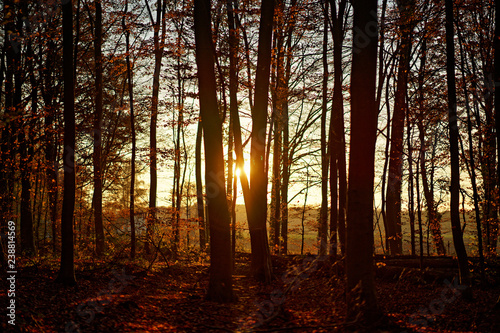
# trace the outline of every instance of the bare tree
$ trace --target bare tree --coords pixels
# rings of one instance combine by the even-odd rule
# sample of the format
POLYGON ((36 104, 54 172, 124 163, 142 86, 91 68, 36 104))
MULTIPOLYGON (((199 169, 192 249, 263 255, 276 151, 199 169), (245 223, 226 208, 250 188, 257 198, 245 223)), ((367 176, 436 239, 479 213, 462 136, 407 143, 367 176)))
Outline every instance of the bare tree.
POLYGON ((97 256, 102 256, 104 252, 104 235, 102 211, 102 131, 103 105, 103 83, 102 44, 102 6, 100 0, 95 0, 96 11, 95 22, 95 38, 94 42, 95 62, 95 90, 96 88, 95 99, 94 130, 93 129, 94 143, 93 165, 94 167, 94 193, 93 198, 94 218, 96 237, 96 252, 97 256))
POLYGON ((131 164, 131 172, 130 195, 129 214, 131 233, 131 242, 130 257, 135 258, 136 243, 135 226, 135 185, 136 171, 135 167, 136 149, 136 135, 135 124, 134 103, 132 71, 132 67, 130 59, 130 29, 126 24, 126 17, 128 10, 128 0, 126 0, 125 7, 122 19, 122 27, 125 32, 126 48, 126 57, 127 75, 129 99, 130 115, 130 121, 132 141, 131 164))
POLYGON ((218 110, 218 104, 216 94, 216 84, 214 68, 214 58, 212 38, 210 0, 194 0, 194 18, 196 53, 196 59, 198 70, 198 78, 201 120, 203 125, 205 154, 205 177, 207 193, 207 200, 210 229, 210 250, 211 256, 210 279, 207 294, 207 299, 220 302, 229 302, 235 300, 232 287, 232 267, 229 211, 226 197, 224 173, 224 165, 222 141, 222 125, 218 110))
POLYGON ((64 94, 64 150, 63 154, 64 176, 64 190, 61 227, 61 260, 59 273, 57 281, 67 285, 76 285, 74 266, 73 221, 73 217, 75 202, 75 159, 74 155, 75 147, 75 128, 74 89, 73 52, 73 14, 72 1, 68 1, 62 4, 63 26, 63 72, 64 94))
POLYGON ((251 240, 252 258, 252 270, 254 275, 258 280, 270 282, 272 277, 272 269, 266 224, 267 216, 267 177, 265 165, 266 132, 267 122, 267 113, 272 41, 274 6, 274 0, 262 0, 259 36, 258 56, 255 85, 254 105, 252 109, 252 122, 250 162, 250 206, 248 220, 251 240))
MULTIPOLYGON (((461 284, 470 286, 470 276, 467 255, 463 239, 462 231, 460 226, 459 205, 460 177, 459 152, 459 135, 457 121, 457 103, 456 94, 455 71, 454 25, 453 0, 445 0, 445 4, 446 20, 445 24, 446 30, 446 65, 447 75, 448 97, 449 132, 451 165, 450 204, 451 225, 454 245, 458 260, 461 284)), ((463 297, 471 297, 470 292, 464 292, 463 297)))
POLYGON ((354 0, 353 5, 354 14, 353 21, 353 51, 351 81, 351 142, 349 166, 349 181, 347 219, 346 264, 348 316, 352 318, 359 316, 368 323, 379 317, 374 281, 373 260, 373 246, 374 242, 373 229, 374 161, 378 111, 375 98, 378 30, 376 13, 377 7, 377 0, 368 1, 354 0))

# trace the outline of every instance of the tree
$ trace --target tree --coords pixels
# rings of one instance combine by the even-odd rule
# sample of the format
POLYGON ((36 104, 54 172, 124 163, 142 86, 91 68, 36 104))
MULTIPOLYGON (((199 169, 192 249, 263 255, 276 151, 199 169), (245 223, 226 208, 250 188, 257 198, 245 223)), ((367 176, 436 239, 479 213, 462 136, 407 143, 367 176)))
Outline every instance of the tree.
MULTIPOLYGON (((320 255, 326 255, 328 222, 328 182, 329 160, 327 145, 326 122, 328 107, 328 80, 329 76, 328 65, 328 29, 329 17, 328 13, 329 9, 329 2, 325 2, 323 10, 324 13, 322 62, 323 68, 322 97, 321 133, 321 156, 322 160, 321 169, 321 195, 322 199, 321 203, 319 220, 318 237, 320 241, 320 246, 319 251, 320 255)), ((330 254, 336 256, 336 250, 337 230, 336 225, 330 233, 330 242, 331 240, 330 254)), ((333 194, 332 197, 332 206, 331 213, 336 215, 337 205, 336 196, 334 201, 333 194)), ((302 240, 301 253, 303 252, 303 242, 302 240)))
POLYGON ((206 241, 205 212, 205 208, 203 194, 202 176, 201 163, 201 151, 203 131, 201 122, 200 120, 197 126, 197 130, 195 152, 195 162, 196 186, 197 208, 197 214, 199 229, 199 239, 200 251, 205 251, 206 245, 206 241))
MULTIPOLYGON (((0 75, 4 84, 3 101, 2 127, 1 142, 1 158, 5 165, 13 164, 15 153, 13 147, 15 129, 14 122, 15 107, 13 98, 14 92, 14 58, 16 42, 14 33, 15 29, 15 17, 14 2, 6 0, 3 7, 4 15, 4 36, 8 37, 4 39, 3 52, 6 61, 2 56, 2 66, 0 75)), ((5 168, 0 174, 0 212, 3 226, 8 221, 13 219, 12 206, 14 183, 13 185, 14 171, 10 168, 5 168)))
POLYGON ((251 240, 252 258, 252 270, 254 275, 258 280, 271 282, 272 270, 266 224, 267 216, 267 175, 265 171, 265 158, 267 114, 271 54, 274 6, 274 0, 262 0, 261 15, 259 31, 259 38, 258 55, 255 84, 254 104, 252 110, 252 120, 250 166, 250 206, 248 220, 251 240))
POLYGON ((412 18, 414 5, 412 0, 398 1, 400 16, 399 26, 402 34, 400 47, 397 84, 396 93, 394 104, 394 114, 392 122, 391 149, 389 163, 389 174, 387 192, 387 197, 386 239, 387 247, 391 255, 402 254, 401 212, 401 193, 402 181, 403 147, 404 122, 406 115, 406 102, 408 74, 410 68, 411 52, 411 35, 413 28, 412 18))
POLYGON ((72 1, 68 1, 62 4, 63 26, 63 65, 64 99, 64 148, 63 155, 64 177, 64 190, 61 225, 61 258, 60 269, 57 281, 67 285, 75 285, 76 281, 74 267, 73 223, 73 217, 75 202, 75 127, 74 88, 73 53, 73 6, 72 1))
MULTIPOLYGON (((495 0, 495 20, 494 45, 494 85, 495 89, 494 93, 495 121, 496 132, 497 150, 497 157, 500 161, 500 0, 495 0)), ((500 189, 500 163, 497 166, 497 183, 498 181, 497 189, 500 189)), ((497 237, 496 236, 494 240, 496 245, 497 237)), ((496 246, 495 245, 494 249, 496 253, 496 246)))
POLYGON ((127 75, 129 99, 130 115, 132 142, 131 167, 130 196, 130 202, 129 215, 131 231, 131 242, 130 257, 135 258, 135 247, 136 243, 135 236, 135 188, 136 168, 135 170, 136 147, 136 134, 135 125, 134 102, 132 72, 132 68, 130 58, 130 29, 127 27, 125 18, 128 10, 128 0, 126 0, 124 12, 122 19, 122 27, 125 31, 126 47, 126 57, 127 75))
POLYGON ((158 108, 159 82, 165 35, 165 3, 160 0, 157 1, 156 23, 154 20, 150 10, 148 1, 146 0, 146 4, 154 31, 153 39, 154 41, 154 48, 155 64, 153 78, 150 131, 150 183, 149 206, 147 221, 147 228, 146 235, 147 239, 145 243, 145 252, 149 254, 149 242, 153 234, 153 226, 156 219, 157 176, 157 141, 156 134, 157 130, 158 108), (160 28, 160 22, 162 25, 162 30, 161 41, 159 36, 160 28))
MULTIPOLYGON (((449 140, 450 144, 451 168, 450 201, 450 210, 453 241, 458 260, 461 284, 468 286, 470 285, 470 275, 468 267, 468 261, 461 228, 460 226, 459 203, 460 179, 459 150, 459 134, 457 122, 457 105, 455 75, 455 58, 453 17, 454 19, 452 0, 445 0, 445 6, 446 20, 445 24, 446 32, 446 65, 448 93, 449 140)), ((470 296, 468 293, 464 293, 465 297, 470 296)))
POLYGON ((373 0, 367 1, 353 0, 353 50, 351 80, 351 143, 349 165, 349 178, 347 220, 346 257, 347 297, 348 317, 355 318, 360 315, 362 319, 369 323, 377 318, 378 310, 374 282, 373 259, 373 197, 375 148, 378 112, 375 97, 378 31, 376 14, 377 6, 377 1, 373 0))
POLYGON ((211 256, 210 279, 206 299, 219 302, 230 302, 235 300, 232 288, 232 267, 229 211, 226 197, 224 173, 224 165, 222 141, 222 125, 218 110, 218 105, 215 86, 214 57, 212 39, 210 0, 194 0, 194 20, 196 51, 196 61, 198 69, 198 79, 201 121, 203 126, 205 157, 205 178, 207 193, 208 217, 210 225, 210 252, 211 256))
POLYGON ((338 230, 341 254, 344 254, 345 248, 345 219, 347 200, 346 201, 347 191, 344 122, 344 115, 342 85, 342 77, 343 73, 342 64, 342 51, 344 36, 344 18, 346 6, 346 1, 340 1, 338 11, 334 2, 330 0, 333 25, 334 63, 334 84, 332 112, 329 143, 330 151, 330 185, 331 199, 330 232, 330 254, 337 254, 337 248, 336 231, 338 230))
POLYGON ((428 170, 426 166, 426 144, 425 140, 426 134, 426 129, 430 125, 424 126, 424 118, 432 118, 430 117, 426 117, 424 110, 424 84, 425 70, 427 55, 427 37, 424 35, 421 42, 421 58, 418 76, 418 96, 417 100, 419 111, 417 118, 417 126, 419 130, 420 149, 419 156, 419 167, 421 172, 424 194, 427 206, 427 217, 429 222, 429 226, 433 234, 433 239, 438 255, 445 255, 445 249, 440 227, 440 222, 436 208, 433 188, 428 179, 428 170))
MULTIPOLYGON (((233 175, 233 152, 237 146, 234 143, 235 137, 234 122, 237 121, 239 127, 238 104, 238 100, 237 96, 238 92, 238 59, 237 59, 239 44, 237 36, 236 24, 233 5, 233 0, 227 0, 226 5, 229 34, 229 83, 230 105, 229 137, 228 142, 228 182, 227 186, 228 192, 228 197, 232 197, 231 210, 232 238, 232 249, 233 259, 234 259, 236 248, 236 208, 237 186, 237 180, 236 175, 233 175)), ((241 132, 239 138, 241 142, 241 132)))
POLYGON ((96 256, 102 256, 104 252, 104 235, 102 211, 102 136, 103 101, 103 78, 102 39, 102 6, 100 0, 96 0, 95 3, 96 10, 95 25, 94 56, 95 56, 95 104, 94 127, 93 136, 94 134, 94 152, 93 156, 94 174, 94 191, 93 200, 94 218, 96 237, 96 256))

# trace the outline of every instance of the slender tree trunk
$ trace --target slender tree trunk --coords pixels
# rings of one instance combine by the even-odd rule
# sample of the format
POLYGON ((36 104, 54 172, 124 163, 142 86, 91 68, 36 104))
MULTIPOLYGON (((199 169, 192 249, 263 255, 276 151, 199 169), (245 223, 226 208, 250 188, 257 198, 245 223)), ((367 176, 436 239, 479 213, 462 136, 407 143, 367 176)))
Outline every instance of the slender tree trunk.
POLYGON ((307 206, 307 202, 309 189, 309 180, 310 176, 309 171, 309 165, 307 165, 306 168, 306 188, 304 196, 304 200, 302 209, 301 224, 302 229, 301 236, 301 255, 305 254, 304 253, 305 233, 305 215, 307 206))
MULTIPOLYGON (((34 130, 29 122, 25 122, 20 128, 18 139, 20 143, 20 166, 22 171, 21 182, 21 251, 28 256, 32 256, 36 254, 33 230, 33 215, 36 202, 31 203, 31 181, 32 167, 31 165, 33 153, 33 144, 29 143, 25 133, 29 133, 34 130)), ((34 76, 34 72, 32 42, 30 38, 28 42, 28 47, 27 51, 29 74, 31 86, 31 110, 33 117, 37 112, 37 84, 34 76)), ((18 33, 22 37, 22 13, 28 13, 27 2, 21 4, 22 11, 18 11, 18 33)), ((22 89, 22 82, 16 83, 16 101, 21 102, 22 94, 21 90, 17 91, 17 88, 22 89)), ((19 103, 18 108, 21 115, 24 113, 22 106, 19 103)), ((16 77, 16 81, 21 79, 21 72, 16 77)), ((19 72, 21 68, 20 63, 16 70, 19 72)), ((32 30, 28 26, 28 34, 32 30)))
POLYGON ((21 233, 21 250, 26 256, 30 257, 35 255, 35 247, 33 233, 33 214, 30 195, 31 195, 31 182, 30 178, 31 174, 31 159, 28 152, 28 144, 24 133, 25 129, 21 128, 19 139, 21 143, 20 149, 21 157, 21 168, 22 172, 21 181, 21 221, 20 225, 21 233))
MULTIPOLYGON (((494 44, 494 84, 495 90, 494 97, 495 119, 497 151, 497 157, 498 161, 497 168, 497 189, 500 189, 500 0, 495 0, 495 21, 494 44)), ((497 199, 497 202, 500 202, 500 199, 497 199)), ((496 247, 494 253, 496 256, 496 247)))
POLYGON ((232 267, 234 272, 235 267, 236 245, 236 216, 237 188, 237 178, 235 175, 233 178, 233 190, 232 188, 233 195, 231 205, 231 233, 232 257, 233 263, 232 267))
POLYGON ((425 117, 424 108, 424 83, 427 53, 427 43, 425 38, 423 39, 421 50, 421 58, 418 79, 418 99, 419 113, 417 126, 419 130, 420 150, 420 155, 419 160, 425 199, 427 206, 427 216, 429 223, 430 229, 433 235, 433 239, 438 255, 443 255, 446 253, 442 235, 441 234, 440 220, 438 217, 435 206, 433 191, 429 185, 429 181, 427 177, 426 159, 425 154, 426 146, 425 137, 426 133, 424 124, 423 122, 425 117))
POLYGON ((135 167, 136 149, 136 136, 135 125, 134 102, 133 88, 132 69, 130 58, 130 29, 127 27, 125 18, 128 10, 128 0, 126 0, 125 5, 124 14, 122 18, 122 26, 125 32, 126 48, 126 53, 127 75, 129 99, 130 115, 130 121, 132 140, 131 165, 130 199, 129 214, 131 233, 131 241, 130 256, 133 260, 136 250, 135 246, 136 244, 135 225, 135 183, 136 171, 135 167))
MULTIPOLYGON (((174 136, 175 134, 174 145, 175 149, 174 156, 174 173, 172 199, 172 218, 174 233, 173 246, 172 246, 175 259, 177 256, 180 237, 180 221, 181 199, 182 186, 181 183, 181 134, 183 130, 184 115, 183 106, 183 94, 182 89, 180 54, 177 58, 177 69, 176 73, 177 77, 177 87, 178 93, 177 108, 178 112, 177 121, 174 127, 174 136)), ((177 38, 180 39, 180 34, 177 38)))
MULTIPOLYGON (((323 12, 324 16, 323 29, 323 42, 322 59, 323 71, 322 94, 321 134, 321 199, 322 197, 320 212, 318 233, 318 237, 320 240, 319 255, 326 255, 328 222, 328 182, 329 160, 329 151, 327 148, 326 121, 328 109, 328 79, 329 77, 327 53, 328 47, 329 2, 325 2, 325 6, 323 12)), ((330 224, 330 249, 329 254, 335 258, 336 257, 337 237, 337 228, 330 224)), ((332 211, 331 213, 336 215, 337 201, 332 200, 332 211)))
POLYGON ((413 180, 414 176, 413 171, 413 156, 411 140, 411 130, 410 123, 409 114, 407 114, 407 136, 408 158, 408 164, 409 176, 408 174, 409 182, 408 186, 409 206, 408 212, 409 214, 410 226, 411 248, 411 255, 414 256, 415 254, 415 225, 414 202, 414 195, 413 180))
MULTIPOLYGON (((456 98, 454 45, 453 8, 453 4, 452 0, 445 0, 446 24, 445 22, 446 32, 446 63, 447 73, 449 126, 451 165, 450 206, 451 221, 453 240, 458 260, 459 266, 461 284, 470 286, 470 276, 467 255, 460 226, 459 205, 460 176, 459 155, 458 143, 459 135, 457 121, 457 103, 456 98)), ((470 293, 463 293, 465 297, 471 296, 470 293)))
POLYGON ((440 219, 436 210, 433 192, 431 189, 427 175, 426 161, 425 152, 425 128, 423 124, 422 120, 419 120, 419 135, 421 143, 421 152, 420 165, 424 195, 426 201, 427 209, 427 218, 429 222, 429 229, 432 233, 434 245, 435 245, 438 255, 443 255, 446 253, 443 238, 441 232, 440 219))
POLYGON ((154 41, 154 46, 155 64, 153 78, 152 100, 150 128, 150 182, 149 205, 146 227, 146 233, 145 252, 149 254, 150 250, 149 243, 153 236, 153 230, 156 219, 157 176, 157 139, 156 135, 157 131, 158 106, 159 86, 159 79, 161 68, 161 62, 163 53, 163 49, 165 30, 163 27, 162 32, 161 43, 159 38, 160 22, 164 22, 164 9, 162 12, 162 1, 158 0, 157 3, 156 22, 154 22, 151 15, 151 19, 154 31, 153 39, 154 41))
POLYGON ((73 223, 73 217, 75 202, 75 160, 74 156, 75 146, 75 129, 74 92, 74 76, 72 59, 73 55, 73 15, 72 0, 62 4, 63 26, 63 72, 64 94, 64 150, 63 154, 64 172, 64 190, 62 214, 61 229, 62 242, 61 245, 61 258, 60 269, 57 281, 67 285, 76 285, 76 281, 74 267, 73 223))
MULTIPOLYGON (((54 122, 56 119, 56 114, 57 110, 54 105, 55 97, 54 84, 53 80, 55 49, 54 37, 51 33, 49 36, 46 60, 43 66, 42 74, 43 84, 41 89, 46 111, 44 119, 45 147, 46 173, 48 196, 48 207, 50 211, 50 217, 52 237, 52 251, 54 255, 57 250, 57 205, 58 189, 57 140, 57 135, 58 131, 54 128, 54 122)), ((40 47, 39 58, 42 59, 42 49, 40 47)), ((54 27, 50 24, 49 29, 54 27)))
POLYGON ((333 26, 334 60, 334 89, 333 94, 332 117, 330 125, 330 181, 332 201, 332 208, 330 216, 330 220, 331 230, 337 224, 341 255, 345 253, 346 235, 345 221, 347 202, 347 185, 344 124, 343 107, 342 78, 343 74, 342 65, 342 48, 344 37, 344 15, 347 2, 344 0, 340 0, 338 14, 334 1, 330 0, 332 14, 333 26), (334 209, 334 205, 337 205, 337 197, 338 199, 338 209, 334 209))
MULTIPOLYGON (((476 178, 476 165, 474 157, 473 143, 472 126, 470 105, 465 76, 465 66, 466 58, 463 49, 460 31, 457 28, 460 44, 459 42, 460 54, 460 66, 462 74, 462 82, 464 91, 466 112, 467 114, 467 130, 469 147, 469 159, 468 168, 473 194, 473 200, 476 223, 478 242, 478 249, 480 261, 480 271, 482 284, 485 281, 483 239, 482 234, 479 201, 479 197, 476 178)), ((463 152, 464 158, 465 156, 465 152, 463 152)))
MULTIPOLYGON (((420 265, 420 269, 423 269, 423 235, 421 209, 419 178, 419 165, 421 165, 417 162, 416 176, 417 200, 417 216, 419 228, 419 253, 420 265)), ((422 149, 420 152, 419 159, 421 158, 422 149)))
POLYGON ((95 250, 98 257, 104 255, 104 235, 102 211, 102 138, 103 97, 103 74, 102 53, 101 49, 102 45, 102 11, 101 0, 95 0, 96 10, 94 51, 95 49, 95 65, 96 77, 95 81, 96 91, 95 99, 94 132, 94 152, 93 156, 94 174, 94 218, 96 237, 96 246, 95 250))
POLYGON ((234 269, 234 260, 236 249, 236 209, 237 187, 237 179, 232 170, 234 162, 233 157, 233 153, 236 147, 235 143, 234 124, 235 120, 234 116, 238 114, 238 101, 237 97, 238 89, 238 54, 239 50, 238 33, 236 28, 233 5, 233 0, 226 0, 226 7, 228 19, 229 33, 229 59, 230 57, 229 80, 230 108, 230 120, 229 125, 230 141, 228 145, 228 189, 228 193, 232 196, 231 205, 232 244, 233 266, 234 269))
POLYGON ((346 260, 348 318, 358 318, 369 323, 379 318, 379 313, 375 291, 373 264, 373 208, 375 147, 377 126, 376 83, 377 49, 378 34, 377 19, 377 1, 373 0, 369 1, 353 0, 353 51, 351 81, 351 143, 349 165, 349 179, 347 221, 346 260))
POLYGON ((211 256, 210 279, 206 298, 211 301, 228 302, 235 300, 232 288, 232 261, 231 254, 230 221, 225 188, 223 151, 222 142, 222 126, 218 110, 218 105, 215 86, 214 58, 212 40, 211 17, 210 0, 194 0, 194 18, 196 53, 196 59, 198 70, 198 76, 200 103, 200 112, 204 130, 205 156, 205 176, 207 192, 207 199, 210 227, 210 248, 211 256))
POLYGON ((289 145, 289 107, 288 103, 289 89, 289 85, 291 73, 292 59, 292 41, 293 35, 296 25, 298 8, 297 7, 297 0, 292 0, 290 4, 290 19, 289 19, 286 31, 286 59, 284 81, 283 85, 282 112, 282 156, 281 201, 281 210, 280 214, 281 220, 281 244, 280 253, 284 255, 288 254, 288 192, 290 176, 289 145))
MULTIPOLYGON (((15 25, 14 21, 15 15, 14 2, 10 0, 6 0, 3 7, 5 24, 4 25, 4 43, 3 48, 5 51, 5 61, 4 94, 3 101, 4 111, 2 115, 2 122, 6 124, 2 127, 1 158, 5 165, 10 165, 14 163, 13 156, 13 140, 15 131, 13 121, 15 112, 13 96, 14 96, 14 81, 15 61, 14 63, 15 51, 14 42, 10 40, 13 31, 15 31, 15 25)), ((6 168, 0 175, 0 210, 2 221, 2 225, 8 221, 13 219, 12 209, 13 193, 13 178, 14 174, 12 168, 6 168)))
POLYGON ((394 104, 394 114, 392 122, 391 148, 389 164, 389 174, 387 192, 387 224, 386 237, 387 247, 391 255, 397 255, 402 254, 401 210, 402 167, 403 161, 403 149, 404 123, 406 111, 406 98, 408 73, 411 59, 411 36, 413 25, 410 21, 414 6, 410 1, 406 0, 399 3, 400 21, 400 28, 402 35, 399 58, 398 72, 396 94, 394 104))
POLYGON ((204 252, 206 249, 205 228, 204 205, 203 190, 201 168, 201 153, 202 137, 203 133, 201 120, 198 125, 196 140, 195 153, 195 162, 196 184, 197 208, 197 213, 199 229, 199 235, 200 251, 204 252))
POLYGON ((275 76, 273 99, 274 142, 273 151, 273 167, 272 186, 271 209, 271 230, 274 231, 274 240, 272 243, 274 252, 278 254, 281 248, 280 239, 281 210, 282 166, 282 142, 284 103, 284 99, 289 98, 285 94, 286 90, 285 73, 285 24, 284 19, 285 3, 281 0, 277 0, 275 15, 274 35, 276 40, 276 44, 274 54, 276 54, 274 61, 275 67, 275 76))

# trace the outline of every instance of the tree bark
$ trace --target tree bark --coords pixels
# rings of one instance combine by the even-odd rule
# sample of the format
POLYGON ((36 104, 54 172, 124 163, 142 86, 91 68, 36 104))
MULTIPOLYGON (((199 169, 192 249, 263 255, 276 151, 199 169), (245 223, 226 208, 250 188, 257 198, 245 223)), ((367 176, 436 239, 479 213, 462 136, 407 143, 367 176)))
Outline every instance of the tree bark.
MULTIPOLYGON (((321 199, 321 204, 319 221, 318 236, 320 241, 319 256, 326 255, 328 222, 328 190, 329 150, 327 147, 326 122, 328 107, 328 81, 329 75, 327 54, 328 48, 328 44, 329 2, 325 2, 325 6, 323 9, 324 20, 323 18, 323 40, 322 59, 323 71, 322 94, 321 134, 321 199)), ((337 235, 337 231, 336 224, 331 223, 330 232, 330 255, 336 257, 337 235)), ((332 204, 331 215, 336 214, 337 205, 337 201, 332 199, 332 204)))
POLYGON ((377 1, 373 0, 369 1, 353 0, 353 51, 351 81, 351 143, 349 165, 349 179, 347 217, 346 262, 347 294, 348 317, 352 319, 359 318, 369 324, 379 317, 379 313, 375 291, 373 264, 373 249, 374 243, 373 232, 374 162, 378 112, 375 97, 378 31, 376 14, 377 8, 377 1))
POLYGON ((239 45, 237 35, 237 31, 235 25, 235 21, 233 5, 233 0, 226 0, 226 7, 228 19, 229 35, 229 59, 230 57, 229 80, 230 109, 229 135, 228 150, 228 181, 227 187, 229 196, 231 199, 231 212, 232 242, 233 270, 236 262, 234 260, 236 249, 236 209, 237 187, 237 179, 235 174, 233 174, 233 164, 235 164, 233 157, 233 153, 236 147, 234 129, 235 115, 238 116, 238 102, 237 98, 238 88, 238 55, 239 45))
POLYGON ((332 117, 330 125, 330 184, 332 200, 332 208, 330 216, 330 230, 337 226, 341 254, 345 254, 346 234, 346 229, 345 224, 346 220, 347 194, 347 184, 345 148, 344 117, 342 85, 342 78, 343 74, 342 63, 342 51, 344 36, 344 16, 347 2, 344 0, 340 1, 337 13, 335 2, 330 0, 332 14, 333 26, 334 60, 334 89, 333 94, 332 117), (338 201, 338 208, 334 208, 338 201))
POLYGON ((122 26, 125 32, 126 48, 126 55, 127 75, 129 99, 131 135, 132 137, 131 166, 130 196, 129 211, 129 216, 131 232, 131 241, 130 256, 133 260, 136 251, 135 247, 136 243, 135 226, 135 182, 136 172, 135 168, 136 148, 136 137, 135 124, 134 103, 133 86, 132 73, 132 67, 130 59, 130 29, 127 27, 125 18, 128 10, 128 0, 126 0, 125 5, 124 14, 122 18, 122 26))
MULTIPOLYGON (((465 63, 466 59, 463 50, 460 32, 458 29, 460 52, 460 63, 465 100, 465 105, 467 116, 467 130, 469 147, 469 159, 468 168, 473 194, 473 200, 476 223, 477 236, 478 240, 478 247, 480 266, 481 282, 485 283, 485 276, 483 243, 482 234, 478 191, 476 177, 476 165, 474 157, 473 142, 472 128, 471 113, 469 101, 469 96, 467 90, 467 86, 465 78, 465 63)), ((463 152, 464 157, 465 159, 465 152, 463 152)))
POLYGON ((59 274, 57 278, 58 282, 68 285, 76 285, 76 281, 74 267, 73 223, 73 217, 75 202, 75 159, 74 155, 75 147, 75 128, 74 91, 74 77, 72 57, 73 57, 73 14, 72 1, 68 1, 62 4, 63 26, 63 72, 64 94, 64 150, 63 154, 64 172, 64 190, 61 225, 61 258, 59 274))
MULTIPOLYGON (((496 164, 497 170, 497 189, 500 189, 500 0, 495 0, 495 20, 494 45, 494 84, 495 90, 494 97, 495 119, 497 152, 497 156, 499 163, 496 164)), ((496 256, 496 246, 494 254, 496 256)), ((495 240, 496 243, 496 237, 495 240)))
POLYGON ((389 165, 389 172, 387 192, 386 213, 387 222, 386 241, 388 250, 391 255, 402 255, 401 209, 402 172, 403 158, 403 149, 404 123, 406 111, 406 101, 407 83, 411 57, 411 36, 413 25, 410 21, 414 6, 412 0, 406 0, 399 3, 400 21, 399 25, 402 36, 400 48, 398 72, 396 94, 394 104, 394 113, 392 122, 391 145, 389 165))
MULTIPOLYGON (((446 34, 446 65, 447 75, 448 97, 449 133, 451 162, 450 209, 452 233, 454 245, 458 260, 461 284, 470 286, 470 276, 467 255, 460 226, 459 205, 460 176, 459 155, 458 143, 459 135, 457 121, 457 106, 455 76, 455 62, 454 33, 453 20, 454 16, 453 11, 453 0, 445 0, 446 24, 445 22, 446 34)), ((463 295, 467 296, 468 292, 463 295)))
POLYGON ((95 39, 94 44, 96 77, 95 82, 96 91, 95 100, 94 129, 93 133, 94 139, 94 152, 93 156, 94 176, 94 218, 96 238, 96 246, 95 250, 98 257, 104 255, 104 235, 102 211, 102 128, 103 106, 103 83, 102 44, 102 11, 101 0, 95 0, 96 11, 95 24, 95 39))
POLYGON ((210 279, 207 294, 207 300, 222 302, 230 302, 235 300, 232 288, 232 264, 230 230, 230 219, 225 188, 223 151, 222 142, 222 126, 218 110, 218 104, 216 94, 216 88, 212 39, 210 0, 194 0, 194 18, 196 53, 196 59, 198 70, 198 77, 200 104, 200 111, 204 132, 205 154, 205 177, 207 193, 207 199, 210 228, 210 248, 211 256, 210 279))
POLYGON ((266 227, 267 213, 267 176, 264 163, 265 158, 267 116, 268 97, 271 56, 271 46, 273 26, 274 0, 262 0, 259 36, 258 55, 255 86, 254 106, 252 110, 252 115, 250 182, 250 190, 251 202, 250 214, 248 218, 251 239, 252 257, 252 271, 254 276, 259 280, 269 283, 272 277, 272 270, 270 252, 266 227))
POLYGON ((205 235, 206 231, 205 224, 204 203, 203 192, 202 178, 201 167, 201 155, 202 137, 203 133, 201 119, 198 124, 197 134, 196 138, 195 155, 195 162, 196 184, 197 208, 197 213, 199 229, 199 239, 200 251, 203 252, 206 250, 206 242, 205 235))
MULTIPOLYGON (((153 81, 151 115, 150 128, 150 182, 149 205, 146 226, 146 232, 145 253, 150 253, 150 248, 149 243, 153 236, 153 227, 156 220, 157 177, 157 139, 156 135, 157 131, 158 106, 159 86, 159 79, 161 68, 161 62, 163 54, 163 50, 165 30, 164 23, 165 17, 164 10, 164 3, 162 9, 162 1, 158 0, 157 3, 156 22, 154 22, 151 15, 151 19, 154 31, 153 39, 154 43, 155 66, 154 68, 153 81), (162 22, 162 31, 161 42, 159 37, 160 26, 160 22, 162 22)), ((149 11, 149 6, 146 0, 146 2, 149 11)))

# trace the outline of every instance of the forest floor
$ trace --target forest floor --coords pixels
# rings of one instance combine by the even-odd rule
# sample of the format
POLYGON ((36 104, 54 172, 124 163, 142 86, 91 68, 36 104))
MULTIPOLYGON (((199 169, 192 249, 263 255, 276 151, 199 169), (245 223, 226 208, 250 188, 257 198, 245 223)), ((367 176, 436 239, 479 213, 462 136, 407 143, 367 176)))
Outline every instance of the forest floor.
MULTIPOLYGON (((488 269, 486 286, 473 288, 473 301, 467 301, 460 297, 463 289, 458 283, 451 259, 427 260, 425 264, 430 267, 424 270, 414 267, 418 261, 406 260, 377 260, 376 283, 378 302, 385 316, 368 328, 353 322, 346 323, 346 308, 343 276, 338 274, 342 269, 339 264, 302 256, 273 257, 274 272, 277 278, 270 286, 259 283, 247 275, 250 258, 248 254, 238 254, 233 281, 237 302, 228 304, 218 304, 204 299, 209 277, 209 266, 207 262, 190 263, 186 260, 173 263, 158 262, 147 271, 147 262, 133 262, 123 259, 112 263, 90 260, 76 262, 77 287, 65 287, 54 282, 58 271, 58 263, 54 261, 45 264, 23 261, 18 267, 16 286, 16 327, 7 324, 6 315, 2 316, 0 331, 37 332, 329 332, 337 331, 386 332, 500 332, 500 305, 495 305, 500 293, 500 270, 488 269)), ((6 278, 2 276, 1 307, 7 309, 6 278)))

